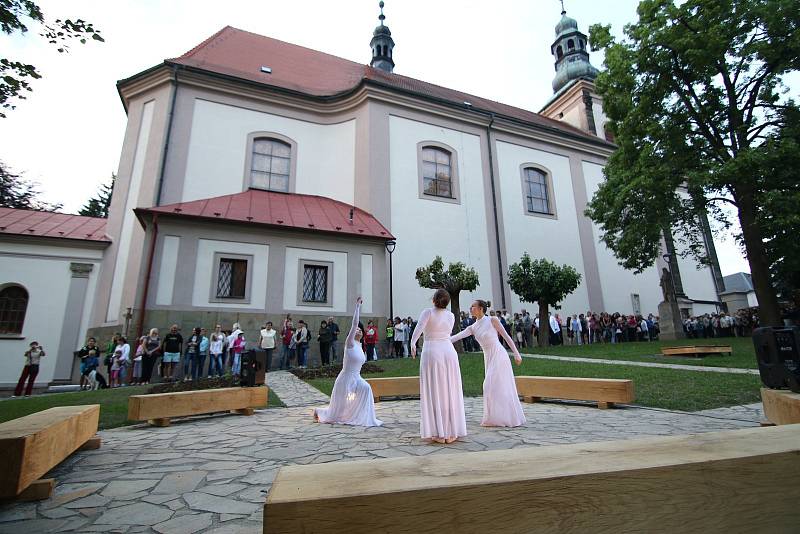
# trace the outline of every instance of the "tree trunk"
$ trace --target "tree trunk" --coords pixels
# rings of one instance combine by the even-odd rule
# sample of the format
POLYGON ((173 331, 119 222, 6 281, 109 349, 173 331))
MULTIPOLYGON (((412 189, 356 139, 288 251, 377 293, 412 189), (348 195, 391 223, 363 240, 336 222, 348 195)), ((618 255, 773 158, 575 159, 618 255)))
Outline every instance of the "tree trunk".
POLYGON ((782 326, 781 314, 775 290, 771 282, 768 263, 763 242, 762 233, 756 221, 756 209, 752 191, 748 187, 746 191, 736 190, 739 218, 742 230, 743 239, 751 271, 752 282, 758 302, 758 318, 761 326, 782 326))
POLYGON ((549 304, 545 302, 539 302, 539 323, 538 342, 540 347, 546 347, 550 345, 549 340, 550 327, 549 326, 549 304))
MULTIPOLYGON (((460 292, 457 291, 450 292, 450 303, 451 311, 455 317, 452 333, 453 335, 461 331, 460 306, 459 296, 460 292)), ((455 343, 455 350, 460 353, 464 352, 462 340, 455 343)))

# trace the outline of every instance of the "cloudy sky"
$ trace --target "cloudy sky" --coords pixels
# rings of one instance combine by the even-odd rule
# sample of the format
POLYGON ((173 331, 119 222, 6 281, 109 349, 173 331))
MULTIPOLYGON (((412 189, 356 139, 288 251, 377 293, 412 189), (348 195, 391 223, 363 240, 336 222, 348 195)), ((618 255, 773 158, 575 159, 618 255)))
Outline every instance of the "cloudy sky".
MULTIPOLYGON (((37 65, 44 78, 33 83, 34 92, 4 119, 0 119, 0 160, 39 184, 47 200, 63 203, 65 212, 75 212, 117 168, 127 118, 116 91, 115 82, 157 64, 165 58, 179 56, 227 24, 366 64, 370 57, 369 41, 378 16, 377 0, 308 0, 304 2, 173 0, 39 0, 39 4, 47 18, 82 18, 93 23, 107 42, 71 45, 71 54, 60 54, 38 37, 34 25, 25 37, 0 35, 3 56, 37 65)), ((562 8, 558 0, 386 0, 385 14, 396 45, 393 55, 398 73, 538 112, 552 94, 553 62, 549 49, 562 8)), ((577 19, 584 33, 592 23, 608 23, 619 36, 625 23, 635 21, 637 0, 564 0, 569 15, 577 19)), ((732 240, 720 234, 717 243, 723 275, 750 269, 732 240)), ((601 54, 592 54, 593 65, 601 67, 601 54)))

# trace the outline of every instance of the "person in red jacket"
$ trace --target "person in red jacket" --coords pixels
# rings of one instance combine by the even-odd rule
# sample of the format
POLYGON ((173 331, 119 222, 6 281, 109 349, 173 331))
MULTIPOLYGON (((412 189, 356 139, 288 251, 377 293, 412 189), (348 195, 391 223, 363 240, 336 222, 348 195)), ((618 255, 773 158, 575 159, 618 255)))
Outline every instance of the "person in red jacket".
POLYGON ((364 341, 366 346, 366 350, 367 360, 375 360, 375 348, 378 341, 378 329, 374 324, 372 320, 369 320, 364 335, 364 341))

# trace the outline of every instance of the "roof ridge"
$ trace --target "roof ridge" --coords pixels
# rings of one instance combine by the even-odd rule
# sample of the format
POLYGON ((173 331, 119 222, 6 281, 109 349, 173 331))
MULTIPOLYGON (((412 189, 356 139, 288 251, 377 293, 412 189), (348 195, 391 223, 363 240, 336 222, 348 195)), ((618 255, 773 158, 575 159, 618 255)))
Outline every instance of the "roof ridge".
POLYGON ((200 43, 183 54, 174 58, 169 59, 185 59, 190 57, 209 44, 218 37, 224 32, 229 29, 234 30, 241 31, 229 25, 227 25, 222 28, 200 43))

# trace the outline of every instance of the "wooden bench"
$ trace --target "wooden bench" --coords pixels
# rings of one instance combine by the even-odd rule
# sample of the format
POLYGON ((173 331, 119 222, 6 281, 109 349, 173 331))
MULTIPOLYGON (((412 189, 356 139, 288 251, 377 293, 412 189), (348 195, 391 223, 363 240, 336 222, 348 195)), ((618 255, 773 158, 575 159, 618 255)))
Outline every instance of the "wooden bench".
POLYGON ((55 479, 41 479, 44 475, 78 449, 95 449, 100 447, 100 438, 96 436, 99 421, 100 405, 95 405, 56 407, 52 408, 0 424, 0 455, 3 459, 0 471, 0 499, 39 500, 49 498, 55 484, 55 479))
POLYGON ((404 377, 374 378, 365 379, 369 384, 372 390, 374 401, 377 402, 383 397, 404 396, 420 396, 420 389, 419 376, 404 377))
POLYGON ((155 426, 169 426, 171 418, 178 417, 228 411, 243 415, 252 415, 255 408, 267 407, 268 391, 267 385, 259 387, 239 387, 132 396, 129 399, 128 419, 135 421, 146 421, 155 426))
POLYGON ((771 424, 778 425, 796 424, 800 423, 800 394, 785 390, 778 390, 762 388, 761 393, 762 402, 765 416, 771 424))
POLYGON ((583 400, 597 402, 598 408, 605 409, 611 407, 616 403, 629 403, 634 401, 634 388, 632 380, 616 379, 582 378, 537 376, 516 376, 516 387, 525 402, 536 402, 544 398, 550 398, 572 400, 583 400))
POLYGON ((662 347, 661 352, 663 356, 680 356, 703 357, 709 354, 732 354, 732 346, 703 345, 699 345, 697 346, 662 347))
POLYGON ((800 519, 800 461, 800 425, 746 429, 694 435, 473 452, 281 467, 269 491, 263 513, 265 534, 306 532, 345 533, 384 533, 639 532, 796 532, 800 519))

